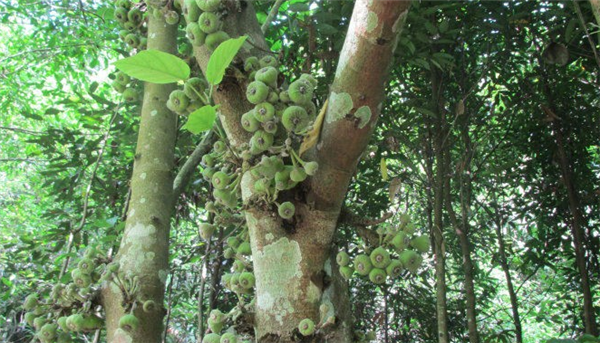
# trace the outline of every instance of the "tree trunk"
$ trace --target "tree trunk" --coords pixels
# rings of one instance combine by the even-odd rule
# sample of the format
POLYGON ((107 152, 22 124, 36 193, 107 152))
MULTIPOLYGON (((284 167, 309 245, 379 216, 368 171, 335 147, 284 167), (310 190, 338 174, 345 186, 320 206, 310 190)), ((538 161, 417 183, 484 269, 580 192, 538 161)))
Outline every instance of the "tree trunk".
MULTIPOLYGON (((257 342, 292 342, 299 322, 307 317, 319 323, 319 305, 328 303, 335 308, 336 322, 333 332, 323 331, 313 337, 304 338, 304 342, 352 342, 350 314, 344 282, 340 282, 335 261, 330 259, 332 240, 348 185, 373 130, 384 99, 384 87, 398 37, 402 28, 410 1, 378 1, 358 0, 356 4, 329 98, 329 102, 318 145, 307 153, 306 159, 317 161, 320 166, 316 174, 284 196, 295 204, 295 214, 293 219, 284 223, 273 208, 249 206, 245 211, 249 232, 256 282, 256 299, 255 330, 257 342), (360 110, 361 117, 353 115, 360 110)), ((248 141, 249 135, 241 126, 239 117, 253 107, 245 99, 246 84, 235 78, 226 78, 213 95, 216 104, 220 104, 219 115, 231 145, 238 146, 248 141)), ((252 51, 240 53, 242 58, 253 55, 261 57, 268 49, 250 2, 243 2, 241 7, 228 15, 223 26, 232 37, 248 34, 253 44, 252 51)), ((241 184, 243 201, 248 201, 253 195, 253 181, 250 173, 245 173, 241 184)), ((203 46, 195 49, 195 57, 204 72, 211 53, 203 46)))
MULTIPOLYGON (((457 219, 452 206, 449 176, 445 192, 447 196, 446 201, 447 210, 455 228, 455 231, 459 239, 463 261, 464 283, 466 303, 467 319, 467 323, 470 343, 479 343, 479 338, 477 324, 476 299, 474 283, 474 266, 471 257, 471 245, 469 239, 469 233, 470 229, 469 220, 469 216, 471 205, 472 179, 471 164, 473 151, 471 140, 469 134, 469 126, 470 114, 463 114, 461 129, 461 137, 463 138, 464 148, 463 158, 461 164, 457 170, 457 175, 460 192, 461 216, 460 223, 457 219)), ((449 166, 445 169, 449 170, 449 166)))
POLYGON ((434 152, 436 168, 435 175, 434 194, 434 222, 433 229, 436 283, 436 293, 438 336, 438 343, 449 343, 446 290, 445 267, 445 247, 443 233, 443 214, 444 192, 444 181, 446 173, 444 159, 448 158, 444 152, 445 131, 445 114, 442 105, 442 82, 438 70, 433 70, 431 74, 432 86, 432 101, 434 110, 437 115, 436 125, 434 133, 434 152))
POLYGON ((553 124, 559 156, 559 160, 563 181, 567 191, 569 206, 572 215, 571 228, 573 239, 577 267, 580 275, 584 303, 583 308, 583 318, 586 333, 596 336, 598 335, 593 298, 591 291, 585 253, 585 245, 584 220, 580 210, 579 197, 575 188, 570 168, 570 162, 568 158, 564 147, 562 131, 560 126, 555 120, 553 124))
MULTIPOLYGON (((590 0, 591 8, 592 6, 592 11, 594 15, 598 25, 600 25, 600 0, 590 0)), ((600 43, 600 31, 598 34, 598 39, 600 43)))
MULTIPOLYGON (((555 137, 558 155, 558 161, 561 171, 562 180, 566 189, 571 215, 571 230, 577 268, 579 273, 584 302, 583 307, 583 320, 586 333, 598 336, 598 331, 592 293, 591 292, 589 276, 587 268, 585 245, 586 239, 584 229, 585 225, 579 202, 579 196, 575 186, 571 171, 571 163, 565 148, 562 124, 554 118, 566 118, 558 113, 551 90, 548 84, 548 78, 545 70, 541 68, 541 73, 543 80, 543 91, 549 106, 541 106, 547 117, 552 119, 550 125, 555 137)), ((540 60, 540 65, 545 65, 540 60)))
POLYGON ((516 343, 523 343, 521 320, 520 319, 518 299, 513 284, 507 257, 505 244, 502 231, 503 224, 502 215, 499 210, 497 202, 495 205, 495 214, 490 212, 490 214, 494 219, 496 225, 495 229, 499 245, 498 247, 498 251, 500 258, 500 264, 505 276, 511 304, 513 320, 515 327, 516 343))
POLYGON ((470 243, 468 237, 468 221, 463 217, 468 214, 463 211, 461 215, 463 218, 460 223, 452 207, 451 195, 449 191, 449 181, 446 184, 446 206, 449 216, 459 240, 463 262, 464 281, 468 329, 469 333, 469 342, 474 343, 478 342, 478 333, 476 317, 476 298, 474 288, 473 264, 470 254, 470 243))
MULTIPOLYGON (((102 292, 107 324, 107 342, 132 342, 159 343, 162 339, 164 310, 162 307, 166 280, 169 273, 168 266, 169 253, 168 249, 170 220, 173 206, 173 182, 174 150, 177 128, 176 116, 166 106, 169 95, 175 88, 175 84, 162 85, 147 83, 144 86, 144 94, 138 139, 132 178, 129 211, 121 244, 115 260, 119 262, 119 278, 126 286, 127 291, 131 290, 131 284, 137 282, 139 287, 132 299, 127 299, 123 289, 112 283, 105 287, 102 292), (132 311, 132 306, 135 301, 139 302, 133 312, 140 322, 138 329, 130 332, 120 329, 118 323, 122 315, 132 311), (161 305, 151 312, 144 312, 140 305, 144 300, 152 300, 161 305)), ((167 25, 162 18, 158 19, 149 15, 148 48, 172 53, 176 53, 176 40, 177 26, 167 25)))

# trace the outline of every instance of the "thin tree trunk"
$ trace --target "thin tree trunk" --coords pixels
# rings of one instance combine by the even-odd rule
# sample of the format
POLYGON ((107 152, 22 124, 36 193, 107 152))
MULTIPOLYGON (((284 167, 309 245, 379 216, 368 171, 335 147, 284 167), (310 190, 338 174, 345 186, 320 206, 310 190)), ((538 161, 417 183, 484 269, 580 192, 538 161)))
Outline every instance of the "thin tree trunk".
MULTIPOLYGON (((565 118, 557 112, 557 108, 554 103, 552 93, 548 83, 547 75, 544 69, 541 70, 543 81, 543 90, 549 106, 541 106, 547 116, 552 119, 551 124, 551 128, 555 137, 562 180, 567 191, 567 195, 571 214, 571 228, 577 268, 579 273, 584 302, 583 307, 583 320, 586 334, 587 333, 598 337, 598 330, 594 306, 593 297, 591 292, 589 276, 587 268, 585 243, 586 239, 584 229, 585 223, 581 212, 578 193, 575 186, 573 177, 571 173, 571 163, 565 148, 562 125, 556 118, 565 118)), ((541 61, 539 65, 544 65, 541 61)))
MULTIPOLYGON (((600 25, 600 0, 589 0, 590 3, 592 8, 592 11, 594 15, 598 25, 600 25)), ((600 31, 598 34, 598 39, 600 43, 600 31)))
POLYGON ((498 207, 497 199, 494 199, 495 203, 495 214, 490 212, 490 215, 494 218, 495 224, 495 229, 498 241, 498 251, 500 258, 500 264, 505 276, 507 284, 507 287, 510 299, 515 332, 516 343, 522 343, 523 341, 521 321, 519 311, 518 299, 513 284, 507 257, 505 244, 502 231, 503 225, 502 215, 498 207))
POLYGON ((432 101, 435 112, 438 116, 434 133, 434 152, 436 168, 435 174, 434 195, 434 215, 433 232, 435 264, 437 317, 438 335, 438 343, 449 343, 447 304, 445 270, 445 247, 443 233, 444 228, 443 223, 444 181, 446 173, 444 159, 447 158, 444 153, 445 133, 445 116, 443 108, 440 105, 442 94, 443 83, 437 70, 433 70, 431 74, 432 86, 432 101))
POLYGON ((567 190, 570 211, 572 216, 571 229, 574 245, 576 261, 580 276, 584 302, 583 311, 583 317, 586 333, 597 336, 598 332, 589 278, 585 254, 585 244, 584 221, 580 210, 579 199, 570 170, 570 162, 565 151, 562 131, 560 125, 555 121, 553 124, 558 150, 562 176, 564 184, 567 190))
POLYGON ((471 256, 471 244, 469 240, 470 227, 469 223, 472 201, 472 176, 471 165, 473 153, 471 139, 469 133, 470 114, 463 115, 464 122, 461 126, 461 135, 463 139, 464 148, 462 172, 458 176, 460 183, 461 221, 461 226, 455 226, 457 234, 459 238, 463 260, 463 269, 465 277, 464 284, 466 296, 467 314, 467 319, 470 343, 479 343, 479 338, 477 324, 476 297, 474 283, 474 265, 471 256))
MULTIPOLYGON (((151 312, 142 311, 142 301, 152 300, 157 304, 163 305, 165 285, 169 272, 168 266, 169 254, 168 250, 170 221, 173 208, 173 183, 174 151, 177 128, 176 115, 167 109, 166 105, 169 95, 175 88, 175 84, 162 85, 147 83, 144 86, 144 94, 138 139, 131 184, 131 196, 128 215, 122 240, 116 259, 119 263, 119 279, 126 285, 121 289, 113 282, 103 289, 102 300, 106 311, 107 335, 107 342, 134 342, 161 343, 165 310, 161 305, 151 312), (130 311, 140 320, 138 328, 129 332, 119 328, 119 318, 130 311), (136 282, 139 288, 129 299, 124 294, 131 291, 136 282)), ((149 16, 148 33, 148 48, 176 54, 176 40, 177 26, 166 24, 163 18, 149 16)))
POLYGON ((451 195, 449 191, 449 181, 446 184, 446 207, 451 221, 459 240, 463 261, 464 282, 466 303, 467 319, 467 323, 469 334, 469 342, 474 343, 478 342, 478 333, 476 317, 476 298, 474 288, 473 264, 470 254, 470 244, 467 233, 468 231, 468 224, 464 217, 467 215, 464 210, 462 213, 463 219, 462 217, 460 223, 452 207, 452 202, 451 195))

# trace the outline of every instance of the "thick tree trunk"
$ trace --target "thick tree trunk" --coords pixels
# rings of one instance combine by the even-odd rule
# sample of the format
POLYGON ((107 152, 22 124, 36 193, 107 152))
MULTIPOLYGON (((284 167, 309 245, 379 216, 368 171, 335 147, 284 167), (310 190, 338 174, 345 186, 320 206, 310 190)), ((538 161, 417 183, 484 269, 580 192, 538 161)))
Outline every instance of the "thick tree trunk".
MULTIPOLYGON (((255 329, 257 342, 292 342, 298 323, 307 317, 319 323, 319 306, 325 303, 335 308, 336 326, 313 337, 305 338, 304 342, 351 342, 351 317, 344 283, 337 274, 337 265, 330 259, 332 241, 341 207, 348 185, 372 131, 384 99, 384 87, 397 39, 402 28, 410 1, 375 1, 361 0, 357 1, 340 60, 319 142, 306 159, 318 161, 319 168, 316 174, 290 192, 288 201, 294 201, 296 212, 292 222, 284 223, 273 208, 249 207, 245 212, 250 238, 256 283, 256 300, 255 329)), ((249 140, 249 134, 240 127, 240 116, 253 107, 245 99, 246 84, 235 78, 226 77, 214 94, 215 103, 220 104, 219 115, 231 144, 238 146, 249 140)), ((241 51, 241 57, 263 56, 268 49, 250 2, 241 2, 241 6, 226 17, 224 27, 231 37, 247 34, 253 46, 251 51, 241 51)), ((249 172, 242 177, 242 196, 246 202, 253 194, 253 180, 249 172)), ((205 47, 195 48, 195 55, 201 68, 205 71, 210 54, 205 47)))
MULTIPOLYGON (((332 290, 327 281, 337 268, 329 259, 332 241, 343 200, 359 159, 367 144, 384 99, 384 86, 396 43, 409 2, 400 1, 387 1, 371 2, 363 0, 356 2, 351 22, 329 98, 329 102, 319 143, 308 156, 319 163, 319 171, 298 192, 294 200, 296 207, 295 223, 293 229, 285 229, 281 219, 269 210, 254 208, 245 211, 249 227, 257 285, 256 331, 258 342, 292 342, 294 330, 302 319, 309 318, 315 322, 319 322, 319 305, 324 304, 333 305, 336 316, 347 315, 327 294, 340 297, 339 291, 332 290), (362 120, 355 113, 369 113, 362 120), (306 199, 302 199, 301 193, 306 194, 306 199)), ((342 319, 335 335, 330 338, 327 332, 304 340, 308 342, 351 342, 350 322, 342 319)), ((248 172, 244 177, 242 188, 245 200, 251 196, 251 177, 248 172)))
POLYGON ((510 299, 513 319, 515 327, 515 338, 517 343, 523 343, 522 326, 519 311, 518 299, 513 284, 507 257, 505 244, 502 231, 503 225, 502 216, 496 202, 495 213, 496 214, 489 212, 494 219, 495 223, 495 229, 498 241, 498 251, 500 258, 500 264, 506 277, 507 287, 510 299))
MULTIPOLYGON (((119 318, 132 310, 130 301, 138 301, 153 300, 157 304, 163 305, 166 278, 169 274, 168 265, 169 254, 168 249, 170 221, 172 210, 174 148, 177 128, 177 122, 175 114, 168 110, 166 105, 170 92, 175 89, 175 84, 163 85, 145 83, 141 119, 131 185, 132 192, 126 224, 121 244, 116 259, 119 263, 119 276, 130 292, 132 282, 137 283, 139 288, 134 294, 134 299, 125 299, 123 290, 114 283, 108 284, 103 290, 102 296, 107 320, 107 342, 132 342, 159 343, 162 339, 164 310, 161 305, 151 312, 144 312, 139 304, 133 312, 140 322, 138 329, 128 332, 119 328, 119 318)), ((162 20, 149 15, 148 48, 172 53, 176 53, 176 26, 167 24, 162 20)))

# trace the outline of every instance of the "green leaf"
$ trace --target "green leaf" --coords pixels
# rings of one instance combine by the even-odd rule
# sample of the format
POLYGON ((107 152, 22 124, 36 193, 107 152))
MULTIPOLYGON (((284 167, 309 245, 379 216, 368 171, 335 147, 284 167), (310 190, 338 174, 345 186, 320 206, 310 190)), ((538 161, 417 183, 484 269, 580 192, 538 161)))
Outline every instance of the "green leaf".
POLYGON ((114 63, 117 68, 128 75, 139 80, 149 82, 160 84, 167 84, 187 80, 190 75, 190 69, 185 61, 174 55, 164 52, 156 50, 144 50, 135 55, 118 61, 114 63))
POLYGON ((211 106, 207 105, 202 107, 190 114, 187 123, 183 127, 183 129, 186 129, 192 133, 195 134, 211 129, 216 119, 216 106, 211 106))
POLYGON ((318 32, 323 35, 330 35, 337 34, 339 31, 339 29, 327 24, 318 24, 317 27, 318 32))
POLYGON ((247 36, 242 36, 237 38, 228 40, 220 44, 210 57, 207 67, 206 78, 209 83, 213 85, 217 85, 221 82, 227 68, 247 38, 247 36))
POLYGON ((11 288, 13 287, 13 283, 8 279, 3 277, 2 280, 1 278, 3 285, 4 283, 7 287, 11 288))
POLYGON ((383 181, 387 181, 389 177, 388 175, 388 172, 386 160, 385 158, 381 158, 380 163, 380 169, 383 181))
POLYGON ((302 12, 309 11, 310 9, 309 5, 305 3, 293 3, 295 4, 291 4, 288 8, 289 11, 296 12, 302 12))

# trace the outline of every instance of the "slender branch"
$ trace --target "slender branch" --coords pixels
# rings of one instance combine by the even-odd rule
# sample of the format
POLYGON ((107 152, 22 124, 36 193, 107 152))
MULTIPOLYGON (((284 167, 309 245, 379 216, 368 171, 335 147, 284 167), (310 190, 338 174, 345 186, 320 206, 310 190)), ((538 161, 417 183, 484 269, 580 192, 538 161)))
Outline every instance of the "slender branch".
POLYGON ((588 41, 593 52, 595 59, 595 60, 599 67, 600 67, 600 58, 596 49, 595 44, 591 37, 587 28, 586 23, 582 14, 581 9, 577 1, 573 1, 574 6, 579 20, 581 25, 583 28, 586 35, 588 41))
POLYGON ((65 274, 71 259, 68 255, 70 253, 73 246, 74 239, 74 235, 82 230, 86 222, 88 213, 89 198, 92 185, 94 181, 106 147, 108 143, 108 138, 110 134, 110 129, 119 112, 120 104, 119 104, 110 120, 102 141, 102 145, 98 154, 95 165, 90 178, 84 197, 82 216, 79 226, 74 230, 70 230, 66 253, 67 256, 64 260, 59 279, 65 274))
POLYGON ((41 162, 40 160, 24 158, 0 158, 0 162, 22 162, 33 163, 37 163, 41 162))
POLYGON ((29 130, 20 128, 12 127, 6 127, 0 126, 0 130, 12 131, 15 132, 28 134, 35 135, 41 135, 44 133, 42 132, 29 130))
POLYGON ((265 21, 261 27, 261 32, 262 30, 263 34, 267 32, 268 27, 273 20, 276 16, 282 3, 283 3, 283 0, 276 0, 276 1, 268 15, 265 21))
POLYGON ((389 212, 384 213, 380 218, 366 218, 362 216, 356 214, 352 212, 347 208, 343 208, 340 214, 340 223, 346 224, 354 226, 371 226, 380 224, 384 222, 388 219, 393 216, 393 213, 389 212))
POLYGON ((209 152, 212 147, 213 143, 217 140, 217 136, 213 130, 210 130, 204 137, 200 143, 197 146, 193 152, 188 158, 176 176, 173 183, 173 195, 174 199, 177 199, 189 182, 193 173, 205 154, 209 152))
POLYGON ((1 60, 0 59, 0 63, 5 61, 11 59, 24 55, 32 53, 36 53, 47 52, 61 49, 66 48, 73 47, 88 46, 91 44, 87 43, 82 43, 80 44, 74 44, 66 45, 50 48, 46 48, 34 49, 20 52, 6 57, 1 60))

